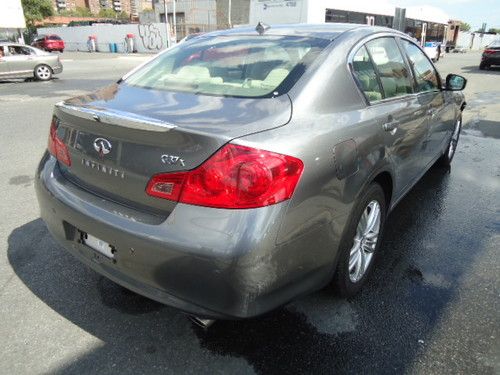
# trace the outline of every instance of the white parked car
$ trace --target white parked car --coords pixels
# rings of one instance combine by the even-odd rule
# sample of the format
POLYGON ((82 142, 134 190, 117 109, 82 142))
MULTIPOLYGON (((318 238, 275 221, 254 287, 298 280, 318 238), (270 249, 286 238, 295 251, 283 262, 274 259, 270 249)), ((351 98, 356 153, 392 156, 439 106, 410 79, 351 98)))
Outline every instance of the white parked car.
POLYGON ((440 43, 434 42, 426 42, 424 46, 424 51, 430 59, 434 62, 438 61, 441 57, 444 57, 444 48, 440 47, 440 43))

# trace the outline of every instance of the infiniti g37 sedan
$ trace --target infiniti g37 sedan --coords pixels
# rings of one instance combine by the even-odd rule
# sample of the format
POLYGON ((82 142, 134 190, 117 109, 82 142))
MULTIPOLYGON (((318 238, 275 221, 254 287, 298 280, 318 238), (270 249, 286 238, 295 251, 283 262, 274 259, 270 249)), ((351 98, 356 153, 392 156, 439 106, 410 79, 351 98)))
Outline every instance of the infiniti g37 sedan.
POLYGON ((36 187, 42 216, 54 238, 79 260, 115 282, 138 293, 203 319, 224 319, 252 317, 271 310, 300 295, 311 292, 332 283, 340 295, 353 296, 367 280, 380 247, 387 215, 435 161, 448 166, 454 156, 461 128, 465 79, 453 74, 443 80, 421 48, 403 33, 384 28, 356 25, 332 24, 233 29, 201 35, 166 51, 112 85, 94 93, 67 100, 56 105, 50 129, 48 148, 37 170, 36 187))
POLYGON ((46 81, 51 79, 54 74, 62 73, 63 69, 59 56, 40 50, 36 48, 20 44, 4 43, 0 43, 0 79, 24 78, 33 77, 38 80, 46 81))

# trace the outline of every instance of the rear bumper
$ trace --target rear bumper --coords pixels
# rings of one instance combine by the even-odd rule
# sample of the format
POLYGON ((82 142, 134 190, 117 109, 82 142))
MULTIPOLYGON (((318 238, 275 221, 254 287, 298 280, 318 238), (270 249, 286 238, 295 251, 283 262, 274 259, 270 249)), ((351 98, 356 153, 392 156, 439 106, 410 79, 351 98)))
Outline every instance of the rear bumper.
POLYGON ((60 65, 57 65, 53 67, 52 68, 53 74, 59 74, 63 72, 63 68, 62 64, 58 64, 60 65))
POLYGON ((492 65, 500 65, 500 57, 494 57, 482 56, 481 63, 481 64, 492 65))
POLYGON ((330 231, 324 226, 304 234, 294 241, 277 246, 276 240, 281 221, 287 207, 287 202, 254 210, 232 210, 214 209, 178 204, 168 217, 163 219, 145 213, 134 215, 130 209, 97 197, 64 179, 54 158, 46 154, 40 163, 36 180, 36 189, 42 217, 54 238, 76 257, 96 271, 127 288, 150 298, 198 316, 219 319, 245 318, 262 314, 287 302, 298 295, 309 292, 325 285, 331 279, 334 262, 334 253, 329 242, 330 231), (80 230, 93 235, 116 247, 115 262, 78 242, 80 230))

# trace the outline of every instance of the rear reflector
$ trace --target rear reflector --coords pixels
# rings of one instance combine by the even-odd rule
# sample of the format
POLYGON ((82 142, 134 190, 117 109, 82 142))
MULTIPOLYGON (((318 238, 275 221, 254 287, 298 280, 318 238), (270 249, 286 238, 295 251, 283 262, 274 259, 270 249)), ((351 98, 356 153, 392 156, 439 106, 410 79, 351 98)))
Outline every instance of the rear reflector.
POLYGON ((57 158, 57 160, 63 163, 68 166, 71 166, 71 160, 68 148, 61 138, 60 138, 58 134, 59 124, 59 120, 54 116, 52 120, 49 135, 48 146, 48 150, 51 154, 57 158))
POLYGON ((146 191, 149 195, 188 204, 220 208, 253 208, 271 205, 289 199, 293 193, 303 170, 303 162, 296 158, 268 151, 238 145, 228 144, 197 168, 187 172, 159 174, 152 177, 147 186, 146 191))

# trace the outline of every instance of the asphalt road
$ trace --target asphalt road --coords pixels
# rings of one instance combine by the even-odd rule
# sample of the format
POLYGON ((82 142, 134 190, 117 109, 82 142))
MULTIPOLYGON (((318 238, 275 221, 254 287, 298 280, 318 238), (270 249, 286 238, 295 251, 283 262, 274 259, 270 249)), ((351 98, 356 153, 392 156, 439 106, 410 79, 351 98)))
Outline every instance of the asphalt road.
POLYGON ((465 124, 451 171, 433 167, 389 216, 382 252, 370 283, 360 295, 350 300, 339 300, 329 288, 298 300, 279 310, 257 319, 232 322, 219 321, 206 333, 195 327, 180 312, 127 291, 81 265, 52 240, 39 216, 33 185, 34 170, 45 148, 53 104, 65 98, 88 91, 116 80, 124 73, 142 61, 145 57, 78 54, 64 53, 65 72, 52 82, 0 82, 0 148, 2 197, 0 206, 0 374, 65 373, 114 373, 118 374, 191 373, 319 373, 500 374, 500 71, 478 71, 479 53, 451 54, 436 64, 443 73, 454 71, 469 78, 465 124))

